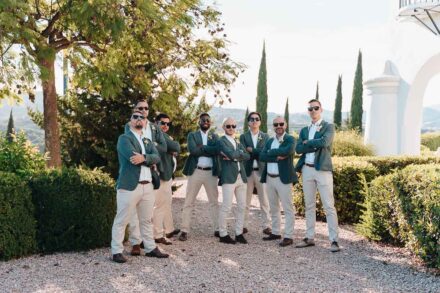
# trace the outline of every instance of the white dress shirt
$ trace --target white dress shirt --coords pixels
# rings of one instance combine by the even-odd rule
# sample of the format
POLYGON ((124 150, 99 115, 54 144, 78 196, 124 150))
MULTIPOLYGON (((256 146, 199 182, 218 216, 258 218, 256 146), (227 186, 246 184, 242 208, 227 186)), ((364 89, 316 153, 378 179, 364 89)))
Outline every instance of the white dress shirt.
MULTIPOLYGON (((211 157, 201 156, 200 156, 198 160, 198 167, 206 168, 208 167, 212 167, 213 165, 213 161, 211 157)), ((208 132, 206 133, 200 130, 201 135, 202 137, 203 145, 207 145, 208 141, 208 132)))
MULTIPOLYGON (((279 173, 278 162, 267 163, 267 173, 273 175, 279 175, 279 173)), ((279 148, 280 144, 281 144, 280 141, 283 141, 286 133, 284 132, 282 136, 279 138, 278 138, 275 136, 271 145, 271 149, 275 149, 279 148)))
MULTIPOLYGON (((145 166, 146 165, 141 165, 141 169, 139 181, 152 181, 152 177, 150 168, 145 166)), ((138 141, 141 147, 142 153, 144 156, 146 153, 146 152, 144 144, 142 140, 142 136, 130 129, 138 141)))
MULTIPOLYGON (((234 138, 235 137, 228 136, 230 135, 225 135, 225 136, 228 140, 234 147, 234 150, 237 150, 237 144, 234 138)), ((238 170, 240 171, 240 166, 239 162, 235 160, 233 161, 236 161, 238 166, 238 170)))
MULTIPOLYGON (((316 122, 317 123, 312 123, 309 127, 309 133, 308 140, 313 140, 318 127, 320 126, 322 122, 322 117, 321 119, 316 122)), ((315 157, 315 153, 314 152, 312 153, 306 153, 305 162, 307 164, 314 164, 315 157)))
POLYGON ((143 139, 144 137, 149 139, 149 140, 153 141, 152 137, 152 133, 150 125, 150 122, 147 120, 146 126, 143 128, 142 137, 143 139))
MULTIPOLYGON (((251 135, 254 148, 258 148, 257 147, 259 132, 258 132, 254 135, 251 130, 251 135)), ((257 160, 254 159, 253 162, 253 168, 257 168, 259 167, 258 164, 257 160)))

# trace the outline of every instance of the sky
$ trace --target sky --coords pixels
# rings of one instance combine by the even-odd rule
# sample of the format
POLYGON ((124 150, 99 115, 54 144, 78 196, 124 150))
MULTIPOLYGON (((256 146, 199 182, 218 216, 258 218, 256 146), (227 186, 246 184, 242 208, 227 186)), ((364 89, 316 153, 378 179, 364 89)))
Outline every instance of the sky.
MULTIPOLYGON (((320 99, 324 109, 334 110, 338 74, 343 76, 343 111, 349 111, 355 70, 359 49, 363 54, 363 69, 364 81, 382 74, 390 42, 390 24, 396 20, 398 0, 370 0, 366 1, 356 0, 309 0, 305 1, 291 0, 217 0, 216 7, 222 12, 228 37, 231 42, 230 52, 233 59, 243 63, 247 66, 246 72, 241 75, 231 91, 232 103, 224 104, 225 108, 255 109, 258 71, 262 52, 263 40, 266 44, 268 91, 268 111, 280 113, 284 113, 285 101, 289 97, 289 112, 304 112, 308 100, 315 96, 316 85, 319 80, 320 99)), ((431 80, 424 97, 424 106, 440 103, 440 78, 440 74, 431 80)), ((369 108, 364 98, 364 110, 369 108)))

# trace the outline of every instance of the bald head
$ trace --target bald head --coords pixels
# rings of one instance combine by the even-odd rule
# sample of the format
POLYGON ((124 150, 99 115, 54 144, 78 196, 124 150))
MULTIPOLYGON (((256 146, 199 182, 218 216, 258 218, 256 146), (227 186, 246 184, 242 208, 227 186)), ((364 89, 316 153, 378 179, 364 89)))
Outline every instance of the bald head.
POLYGON ((228 117, 224 119, 222 127, 225 132, 226 135, 232 136, 235 134, 236 128, 236 123, 235 119, 231 118, 232 117, 228 117))

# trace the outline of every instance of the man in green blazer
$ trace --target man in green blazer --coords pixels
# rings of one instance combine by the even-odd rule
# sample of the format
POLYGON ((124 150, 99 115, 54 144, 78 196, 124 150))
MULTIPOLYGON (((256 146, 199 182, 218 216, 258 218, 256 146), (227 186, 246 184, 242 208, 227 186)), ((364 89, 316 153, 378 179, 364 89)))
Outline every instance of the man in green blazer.
POLYGON ((222 192, 223 200, 220 208, 219 217, 219 228, 220 242, 230 244, 240 243, 247 244, 247 240, 243 237, 243 230, 244 214, 246 203, 246 186, 247 178, 245 168, 243 162, 250 159, 250 155, 246 151, 244 147, 235 138, 236 126, 236 121, 232 118, 225 118, 222 128, 226 134, 220 138, 219 143, 221 171, 219 175, 219 183, 222 187, 222 192), (235 213, 235 241, 228 234, 226 219, 230 214, 234 193, 236 198, 237 206, 235 213))
POLYGON ((323 120, 321 116, 323 110, 319 100, 313 99, 309 101, 308 111, 312 121, 310 125, 301 129, 296 150, 301 156, 296 167, 297 171, 302 173, 303 188, 305 203, 306 231, 306 236, 296 247, 301 248, 315 245, 314 240, 316 216, 316 191, 318 190, 325 210, 330 242, 331 242, 330 251, 335 252, 340 250, 338 243, 338 222, 337 213, 334 205, 332 163, 331 158, 332 144, 335 132, 334 125, 323 120))
POLYGON ((272 240, 281 239, 281 223, 280 200, 285 214, 285 222, 284 237, 282 241, 279 245, 283 247, 293 244, 293 237, 295 216, 295 212, 292 201, 292 185, 299 182, 295 170, 294 165, 295 141, 294 137, 286 133, 287 124, 283 117, 279 116, 273 120, 273 125, 276 136, 268 140, 263 150, 260 155, 260 160, 267 163, 265 167, 261 178, 261 182, 266 183, 266 189, 268 196, 272 221, 272 234, 262 239, 265 240, 272 240))
POLYGON ((184 166, 183 172, 188 178, 186 196, 182 213, 182 223, 181 228, 182 232, 179 236, 179 240, 186 241, 188 236, 187 235, 190 230, 192 213, 198 193, 203 184, 206 191, 209 203, 209 208, 215 236, 219 238, 218 225, 218 191, 217 187, 218 179, 218 156, 219 152, 217 143, 218 139, 218 135, 209 132, 211 125, 211 119, 208 113, 202 113, 199 117, 199 124, 200 130, 192 132, 188 134, 187 143, 189 154, 184 166))
POLYGON ((173 138, 167 133, 169 130, 172 123, 169 116, 161 112, 155 119, 156 123, 162 131, 167 145, 167 153, 160 153, 161 161, 160 163, 162 171, 160 174, 160 187, 156 192, 156 198, 153 216, 154 232, 155 242, 169 245, 173 243, 167 239, 172 237, 180 232, 180 230, 174 228, 171 203, 172 205, 172 187, 173 175, 177 163, 176 158, 180 151, 180 146, 178 142, 173 140, 173 138))
POLYGON ((118 140, 117 147, 119 166, 119 176, 117 182, 117 210, 112 229, 112 237, 111 246, 113 257, 113 261, 120 263, 128 261, 122 254, 124 248, 123 243, 126 227, 134 212, 136 210, 139 217, 140 232, 146 253, 146 256, 162 258, 168 257, 168 255, 161 252, 157 247, 154 241, 152 219, 155 196, 152 183, 152 172, 151 167, 160 161, 159 155, 154 145, 150 140, 142 138, 142 129, 145 125, 146 119, 140 111, 135 111, 131 116, 129 132, 121 135, 118 140))
POLYGON ((269 137, 266 133, 260 131, 261 119, 260 113, 256 112, 250 112, 247 118, 249 130, 240 136, 240 142, 250 155, 250 160, 244 161, 247 179, 246 207, 243 232, 244 234, 248 232, 249 220, 249 214, 252 197, 255 188, 256 189, 262 214, 262 219, 263 233, 268 235, 272 232, 270 227, 271 223, 269 211, 269 204, 267 195, 264 189, 264 185, 260 182, 261 178, 261 174, 264 168, 265 164, 264 162, 260 161, 259 156, 269 137))

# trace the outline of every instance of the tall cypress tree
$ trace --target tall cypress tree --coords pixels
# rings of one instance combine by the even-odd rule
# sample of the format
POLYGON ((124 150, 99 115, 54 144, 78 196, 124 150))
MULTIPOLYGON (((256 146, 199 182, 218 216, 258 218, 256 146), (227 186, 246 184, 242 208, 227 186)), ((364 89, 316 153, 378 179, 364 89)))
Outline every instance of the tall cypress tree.
POLYGON ((317 81, 317 83, 315 97, 316 100, 319 100, 319 81, 317 81))
POLYGON ((336 94, 335 105, 334 114, 334 118, 333 120, 335 125, 337 129, 341 128, 342 120, 342 75, 339 75, 338 77, 338 81, 336 94))
POLYGON ((249 114, 249 108, 247 107, 244 118, 243 127, 243 134, 247 129, 247 127, 248 123, 247 118, 249 114))
POLYGON ((257 90, 256 107, 257 112, 261 113, 261 131, 268 133, 267 132, 267 104, 268 100, 267 87, 267 77, 266 62, 265 41, 263 44, 263 48, 261 61, 259 70, 257 90))
POLYGON ((9 142, 12 142, 14 140, 15 132, 15 128, 13 119, 12 108, 10 114, 10 115, 7 127, 6 137, 9 142))
POLYGON ((363 76, 362 69, 362 53, 359 49, 359 52, 356 71, 355 74, 353 90, 352 97, 350 115, 350 128, 357 130, 360 132, 362 131, 362 120, 363 110, 362 106, 363 102, 363 79, 362 74, 363 76))
POLYGON ((287 98, 286 103, 284 115, 284 118, 287 126, 286 131, 288 134, 289 132, 289 98, 287 98))

